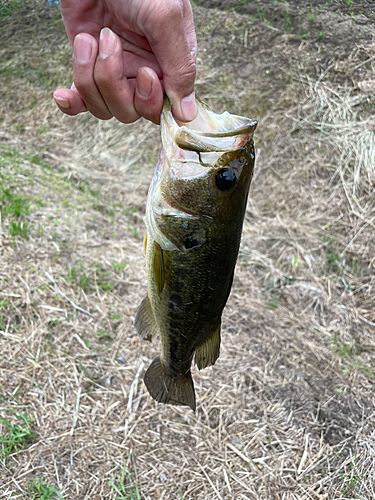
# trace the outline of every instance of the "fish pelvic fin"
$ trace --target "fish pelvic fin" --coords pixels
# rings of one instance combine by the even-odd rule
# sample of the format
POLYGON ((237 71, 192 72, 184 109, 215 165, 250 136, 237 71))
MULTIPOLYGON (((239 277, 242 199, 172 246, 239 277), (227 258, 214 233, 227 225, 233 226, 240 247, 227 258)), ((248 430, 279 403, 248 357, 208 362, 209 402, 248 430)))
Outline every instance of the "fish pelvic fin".
POLYGON ((143 340, 151 341, 153 337, 157 337, 157 330, 155 325, 155 321, 148 295, 142 300, 142 301, 136 313, 134 321, 134 327, 139 337, 143 340))
POLYGON ((157 401, 162 403, 185 406, 189 406, 194 412, 196 407, 194 385, 192 379, 190 369, 184 378, 174 378, 170 376, 165 372, 160 356, 155 358, 146 372, 144 377, 144 381, 150 395, 157 401))
POLYGON ((221 322, 219 321, 217 328, 214 330, 206 341, 196 348, 195 353, 195 362, 199 370, 214 364, 219 356, 220 352, 220 343, 221 339, 220 335, 221 327, 221 322))

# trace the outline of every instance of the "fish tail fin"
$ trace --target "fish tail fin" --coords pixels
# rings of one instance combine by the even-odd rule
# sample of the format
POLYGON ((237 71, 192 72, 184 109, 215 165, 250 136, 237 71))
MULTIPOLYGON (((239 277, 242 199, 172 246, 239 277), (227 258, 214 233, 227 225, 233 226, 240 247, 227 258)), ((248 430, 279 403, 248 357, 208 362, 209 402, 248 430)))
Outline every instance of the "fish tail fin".
POLYGON ((184 378, 179 378, 177 379, 170 376, 164 370, 160 356, 157 356, 153 361, 145 374, 144 379, 145 384, 151 396, 158 402, 184 406, 188 406, 194 411, 196 407, 195 392, 190 370, 189 371, 184 378))

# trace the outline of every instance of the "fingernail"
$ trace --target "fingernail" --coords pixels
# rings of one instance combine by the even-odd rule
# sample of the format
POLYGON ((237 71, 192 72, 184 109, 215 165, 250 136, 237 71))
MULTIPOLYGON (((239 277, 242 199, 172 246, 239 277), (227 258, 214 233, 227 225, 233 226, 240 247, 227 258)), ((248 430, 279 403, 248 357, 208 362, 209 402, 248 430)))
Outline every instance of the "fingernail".
POLYGON ((116 38, 113 32, 108 28, 103 28, 101 31, 100 35, 99 46, 99 57, 104 58, 106 58, 112 54, 115 48, 116 44, 116 38))
POLYGON ((186 97, 181 100, 181 111, 184 116, 186 121, 192 121, 197 115, 197 109, 195 100, 195 96, 194 91, 193 93, 186 97))
POLYGON ((82 35, 76 35, 74 42, 74 56, 76 61, 80 64, 86 64, 89 60, 91 56, 92 50, 92 46, 91 41, 86 37, 82 35))
POLYGON ((60 97, 53 95, 55 96, 53 96, 56 102, 61 108, 66 109, 70 107, 70 104, 68 100, 62 97, 60 97))
POLYGON ((150 96, 152 89, 152 85, 153 81, 151 76, 149 74, 144 68, 140 68, 138 71, 137 78, 137 89, 139 93, 141 96, 146 98, 150 96))

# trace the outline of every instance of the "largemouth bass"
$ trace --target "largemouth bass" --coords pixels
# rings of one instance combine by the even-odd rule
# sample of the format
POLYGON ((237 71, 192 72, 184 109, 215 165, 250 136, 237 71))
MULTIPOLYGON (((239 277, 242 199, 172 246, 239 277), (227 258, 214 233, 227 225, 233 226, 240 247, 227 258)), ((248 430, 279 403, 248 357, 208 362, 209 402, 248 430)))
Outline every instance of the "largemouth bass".
POLYGON ((194 410, 196 405, 194 387, 190 370, 194 354, 197 367, 201 369, 214 364, 219 356, 221 317, 231 289, 240 241, 248 194, 254 166, 253 134, 257 123, 250 119, 225 113, 217 114, 197 98, 198 117, 188 124, 178 124, 172 116, 169 100, 165 97, 161 120, 162 150, 148 194, 145 221, 146 226, 145 249, 148 284, 148 293, 136 313, 134 325, 139 336, 148 341, 159 334, 163 352, 152 362, 143 379, 150 394, 158 402, 189 406, 194 410))

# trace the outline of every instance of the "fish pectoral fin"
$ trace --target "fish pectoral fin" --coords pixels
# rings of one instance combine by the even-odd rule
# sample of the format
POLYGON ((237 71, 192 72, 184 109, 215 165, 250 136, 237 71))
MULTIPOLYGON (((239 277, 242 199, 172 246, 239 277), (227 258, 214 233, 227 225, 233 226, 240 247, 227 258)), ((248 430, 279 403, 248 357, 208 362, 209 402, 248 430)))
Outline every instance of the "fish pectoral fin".
POLYGON ((164 254, 163 250, 155 240, 154 244, 153 267, 153 273, 159 297, 160 296, 164 287, 165 277, 164 258, 164 254))
POLYGON ((220 340, 221 322, 219 322, 217 328, 212 332, 210 336, 206 341, 196 348, 195 353, 195 363, 199 369, 205 368, 214 364, 219 356, 220 352, 220 340))
POLYGON ((134 321, 134 327, 139 337, 143 340, 151 341, 153 337, 157 337, 157 330, 155 325, 155 321, 148 295, 142 300, 142 301, 136 313, 134 321))
POLYGON ((146 372, 144 377, 144 381, 148 391, 155 400, 162 403, 185 406, 189 406, 194 411, 196 407, 195 392, 190 370, 189 371, 184 378, 174 378, 170 376, 165 372, 160 356, 155 358, 146 372))
POLYGON ((144 239, 143 243, 144 255, 146 258, 147 248, 147 229, 145 232, 144 239))

